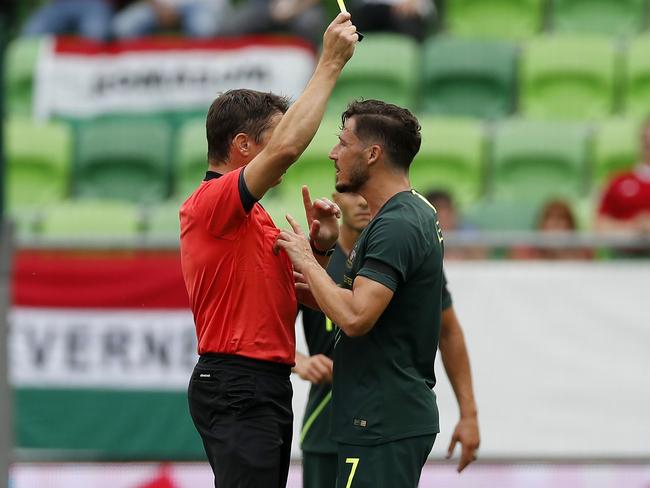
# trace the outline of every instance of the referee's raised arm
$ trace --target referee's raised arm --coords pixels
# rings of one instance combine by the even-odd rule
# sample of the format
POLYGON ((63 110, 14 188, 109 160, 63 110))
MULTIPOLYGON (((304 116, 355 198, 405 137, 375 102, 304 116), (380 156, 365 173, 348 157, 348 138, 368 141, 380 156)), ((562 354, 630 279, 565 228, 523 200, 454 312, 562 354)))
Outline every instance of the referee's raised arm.
POLYGON ((329 97, 344 66, 352 56, 358 39, 356 28, 351 22, 349 13, 340 13, 327 28, 323 38, 323 51, 315 71, 303 93, 282 118, 267 145, 244 169, 244 178, 251 195, 260 200, 264 195, 299 157, 309 144, 317 131, 322 119, 329 97))

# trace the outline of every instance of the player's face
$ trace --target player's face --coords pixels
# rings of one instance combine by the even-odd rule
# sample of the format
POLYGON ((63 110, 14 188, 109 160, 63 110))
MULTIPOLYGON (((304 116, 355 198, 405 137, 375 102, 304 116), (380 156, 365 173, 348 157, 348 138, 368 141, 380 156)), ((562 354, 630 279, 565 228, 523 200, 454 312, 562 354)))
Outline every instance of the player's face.
POLYGON ((330 152, 329 158, 334 161, 334 165, 336 170, 336 191, 341 193, 352 192, 358 192, 361 187, 366 183, 369 178, 369 172, 367 164, 366 151, 367 147, 363 143, 354 133, 355 122, 353 118, 347 120, 343 129, 339 135, 339 141, 330 152))
POLYGON ((370 220, 370 214, 367 202, 362 196, 357 193, 348 192, 346 193, 336 193, 332 196, 341 210, 342 216, 342 224, 360 233, 368 224, 370 220))

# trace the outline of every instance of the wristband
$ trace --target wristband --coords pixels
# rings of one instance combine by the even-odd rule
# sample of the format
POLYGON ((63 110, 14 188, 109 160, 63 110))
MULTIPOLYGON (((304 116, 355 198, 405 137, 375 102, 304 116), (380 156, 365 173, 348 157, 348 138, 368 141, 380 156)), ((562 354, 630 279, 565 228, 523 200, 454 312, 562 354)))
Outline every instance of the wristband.
POLYGON ((315 246, 314 242, 311 238, 309 242, 313 253, 317 255, 322 256, 328 257, 332 255, 335 249, 336 244, 329 249, 325 251, 322 251, 315 246))

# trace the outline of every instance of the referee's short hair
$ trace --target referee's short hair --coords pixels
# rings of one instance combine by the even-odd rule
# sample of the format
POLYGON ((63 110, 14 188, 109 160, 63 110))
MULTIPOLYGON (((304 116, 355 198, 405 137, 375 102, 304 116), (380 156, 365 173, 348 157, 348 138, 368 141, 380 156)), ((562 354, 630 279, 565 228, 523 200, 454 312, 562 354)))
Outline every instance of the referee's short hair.
POLYGON ((208 160, 218 162, 228 161, 229 149, 233 138, 239 133, 245 133, 259 143, 263 132, 268 128, 271 118, 278 113, 284 114, 288 110, 289 104, 288 99, 271 93, 245 89, 228 90, 214 100, 208 112, 206 120, 206 131, 208 146, 208 160))
POLYGON ((342 115, 342 124, 345 125, 346 120, 355 117, 355 135, 360 139, 367 141, 374 141, 382 146, 392 164, 407 172, 421 145, 421 127, 418 120, 409 110, 390 103, 370 99, 361 101, 355 101, 349 104, 346 111, 342 115))

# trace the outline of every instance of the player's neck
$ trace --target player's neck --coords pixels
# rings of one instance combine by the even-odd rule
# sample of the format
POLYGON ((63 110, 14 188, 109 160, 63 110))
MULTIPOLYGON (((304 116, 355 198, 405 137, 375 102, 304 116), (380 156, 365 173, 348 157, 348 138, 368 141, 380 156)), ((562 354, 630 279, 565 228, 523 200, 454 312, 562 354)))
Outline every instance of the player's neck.
POLYGON ((338 243, 341 248, 346 255, 349 255, 360 234, 355 230, 346 225, 341 225, 340 230, 339 236, 338 243))
POLYGON ((402 175, 391 174, 383 174, 376 177, 371 177, 358 192, 365 198, 367 202, 371 217, 373 219, 385 203, 398 193, 410 190, 411 186, 406 174, 402 175))

